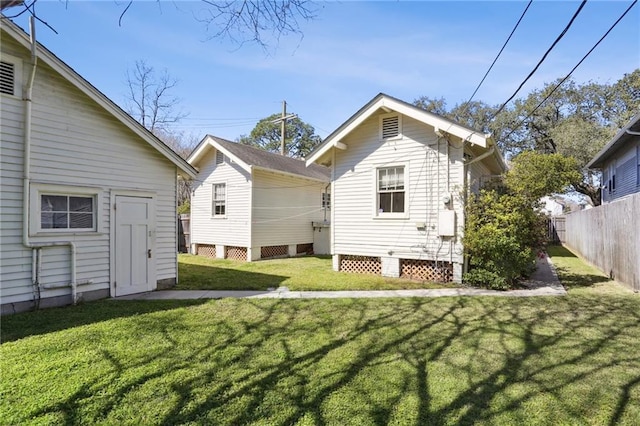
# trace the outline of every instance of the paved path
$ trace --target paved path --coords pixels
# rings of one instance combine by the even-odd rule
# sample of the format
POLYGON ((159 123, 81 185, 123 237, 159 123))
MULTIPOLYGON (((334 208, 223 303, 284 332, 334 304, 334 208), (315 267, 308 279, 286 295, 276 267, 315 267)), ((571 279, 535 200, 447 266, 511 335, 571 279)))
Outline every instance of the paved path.
POLYGON ((285 286, 271 291, 265 291, 249 290, 245 291, 235 290, 174 290, 156 291, 120 297, 116 299, 123 300, 193 299, 246 298, 304 299, 315 298, 375 298, 420 297, 471 296, 527 297, 538 296, 561 296, 566 295, 566 291, 560 283, 550 260, 546 256, 537 260, 537 269, 530 279, 523 285, 528 289, 505 291, 499 291, 471 288, 420 289, 406 290, 370 290, 348 291, 289 291, 285 286))

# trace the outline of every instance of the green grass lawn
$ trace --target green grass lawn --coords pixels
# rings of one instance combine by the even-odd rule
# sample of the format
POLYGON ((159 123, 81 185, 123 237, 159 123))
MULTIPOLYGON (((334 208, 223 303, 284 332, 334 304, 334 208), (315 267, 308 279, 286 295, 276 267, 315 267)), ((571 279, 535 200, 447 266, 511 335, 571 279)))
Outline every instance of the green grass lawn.
POLYGON ((316 290, 383 290, 454 287, 454 284, 432 283, 393 278, 387 278, 375 275, 346 273, 333 271, 331 256, 315 256, 275 259, 252 262, 243 262, 221 259, 213 259, 202 256, 179 254, 179 285, 174 289, 225 290, 264 290, 284 286, 293 291, 316 290))
POLYGON ((610 280, 606 275, 596 268, 588 264, 565 247, 561 246, 549 246, 547 251, 555 267, 559 277, 566 289, 573 292, 573 294, 579 294, 583 292, 587 294, 592 293, 595 289, 600 293, 616 293, 623 294, 632 292, 631 290, 610 280))
MULTIPOLYGON (((174 301, 99 301, 78 306, 3 317, 0 326, 0 424, 61 424, 370 425, 547 424, 637 425, 640 414, 640 297, 630 292, 609 291, 614 282, 599 282, 571 289, 567 297, 518 298, 458 297, 427 299, 248 300, 174 301)), ((561 262, 574 261, 565 252, 552 256, 564 277, 577 272, 561 262)))

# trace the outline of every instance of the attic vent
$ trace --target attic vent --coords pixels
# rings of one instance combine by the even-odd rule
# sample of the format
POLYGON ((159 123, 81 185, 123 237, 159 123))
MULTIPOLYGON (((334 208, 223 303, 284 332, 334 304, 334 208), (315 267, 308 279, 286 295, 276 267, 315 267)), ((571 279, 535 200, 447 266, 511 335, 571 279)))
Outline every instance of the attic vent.
POLYGON ((215 165, 216 164, 222 164, 224 161, 224 154, 220 151, 216 151, 215 165))
POLYGON ((14 95, 15 77, 15 65, 11 63, 0 61, 0 93, 14 95))
POLYGON ((400 132, 400 119, 399 115, 388 116, 382 117, 381 122, 381 139, 388 139, 393 138, 399 136, 400 132))

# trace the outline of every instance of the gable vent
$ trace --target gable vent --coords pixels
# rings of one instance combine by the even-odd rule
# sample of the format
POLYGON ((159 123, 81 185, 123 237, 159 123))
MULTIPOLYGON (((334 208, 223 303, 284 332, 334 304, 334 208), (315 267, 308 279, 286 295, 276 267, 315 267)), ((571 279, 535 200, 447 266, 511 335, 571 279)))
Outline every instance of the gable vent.
POLYGON ((387 117, 382 117, 382 139, 387 139, 399 136, 400 132, 399 127, 399 116, 397 115, 387 117))
POLYGON ((215 164, 222 164, 224 161, 224 155, 221 151, 217 150, 216 153, 215 164))
POLYGON ((15 65, 11 63, 0 61, 0 93, 6 94, 13 95, 15 94, 14 90, 15 82, 15 65))

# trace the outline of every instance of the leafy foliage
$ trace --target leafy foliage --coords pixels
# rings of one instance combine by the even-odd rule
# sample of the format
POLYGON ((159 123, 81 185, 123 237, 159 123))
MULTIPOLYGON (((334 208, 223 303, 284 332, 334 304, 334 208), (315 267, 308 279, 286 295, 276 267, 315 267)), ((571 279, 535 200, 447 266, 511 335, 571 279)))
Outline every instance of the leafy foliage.
POLYGON ((590 82, 580 85, 569 79, 556 90, 555 87, 559 80, 547 84, 541 89, 535 90, 523 98, 518 99, 495 117, 496 107, 477 101, 457 104, 449 110, 443 98, 420 97, 413 102, 416 106, 493 135, 502 151, 508 156, 514 156, 524 151, 532 151, 549 154, 558 154, 574 158, 580 174, 573 175, 572 189, 588 197, 594 206, 601 203, 598 174, 591 170, 586 170, 585 166, 616 132, 627 123, 640 107, 640 69, 636 69, 613 84, 601 84, 590 82))
MULTIPOLYGON (((316 146, 321 142, 320 136, 316 135, 314 127, 304 122, 297 116, 286 121, 285 134, 285 147, 287 155, 300 158, 305 156, 316 146)), ((268 151, 279 153, 281 149, 281 124, 273 122, 282 116, 277 113, 260 120, 248 136, 244 135, 240 136, 236 141, 242 144, 250 145, 261 148, 268 151)))
POLYGON ((504 188, 484 189, 469 200, 466 211, 465 246, 466 254, 470 256, 470 264, 473 269, 463 278, 469 284, 486 286, 495 289, 505 289, 514 284, 518 278, 526 276, 533 271, 536 253, 545 245, 545 218, 536 208, 541 197, 561 191, 575 179, 579 178, 575 159, 557 154, 543 154, 527 150, 513 159, 513 166, 507 173, 504 180, 504 188))
POLYGON ((574 157, 566 157, 560 154, 543 154, 532 151, 526 151, 519 154, 512 162, 512 166, 505 176, 505 184, 512 192, 533 204, 543 197, 555 193, 561 192, 573 182, 580 179, 581 175, 578 169, 577 162, 574 157))
POLYGON ((465 275, 465 282, 484 285, 493 288, 505 289, 515 284, 517 279, 528 275, 533 270, 535 258, 538 249, 543 246, 545 234, 541 214, 536 212, 528 199, 507 192, 501 193, 496 190, 483 190, 475 196, 467 203, 464 243, 466 253, 470 258, 470 267, 476 270, 471 276, 465 275), (481 278, 491 278, 486 282, 478 282, 481 278))

